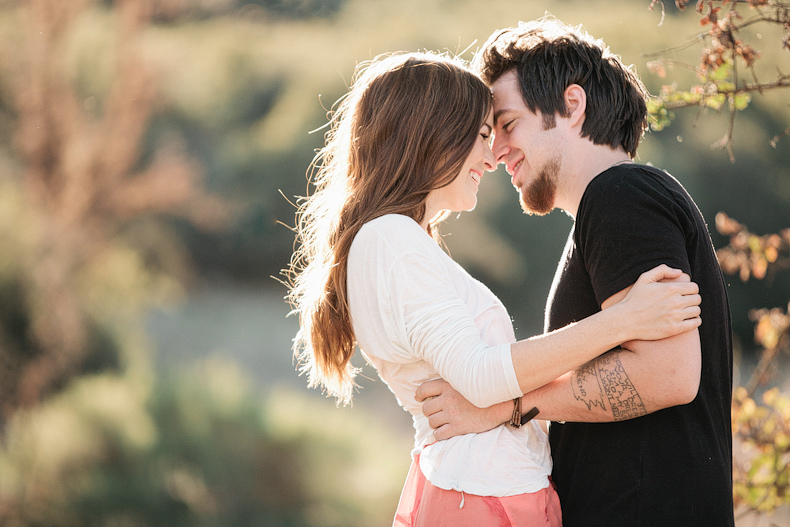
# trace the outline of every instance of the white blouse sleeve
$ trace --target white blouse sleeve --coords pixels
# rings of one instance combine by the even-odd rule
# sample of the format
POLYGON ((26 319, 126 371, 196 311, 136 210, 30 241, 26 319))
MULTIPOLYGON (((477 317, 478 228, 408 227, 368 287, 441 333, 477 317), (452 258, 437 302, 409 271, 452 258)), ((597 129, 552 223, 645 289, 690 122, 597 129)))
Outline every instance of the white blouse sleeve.
POLYGON ((414 355, 426 361, 461 394, 475 406, 485 407, 521 396, 512 360, 510 344, 489 347, 483 341, 468 308, 459 296, 456 288, 444 267, 434 256, 417 250, 398 255, 392 263, 387 279, 389 300, 397 304, 394 315, 401 318, 397 323, 405 329, 409 345, 414 355))

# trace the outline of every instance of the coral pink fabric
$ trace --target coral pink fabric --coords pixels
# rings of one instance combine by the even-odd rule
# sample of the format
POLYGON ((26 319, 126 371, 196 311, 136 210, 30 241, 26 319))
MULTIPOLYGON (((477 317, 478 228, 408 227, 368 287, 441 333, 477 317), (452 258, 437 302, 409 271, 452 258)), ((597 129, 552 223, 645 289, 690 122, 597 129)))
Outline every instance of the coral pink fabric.
POLYGON ((401 495, 393 525, 393 527, 544 527, 561 527, 561 513, 559 499, 553 484, 537 492, 504 497, 479 496, 461 492, 441 489, 429 483, 419 468, 419 456, 413 461, 401 495))

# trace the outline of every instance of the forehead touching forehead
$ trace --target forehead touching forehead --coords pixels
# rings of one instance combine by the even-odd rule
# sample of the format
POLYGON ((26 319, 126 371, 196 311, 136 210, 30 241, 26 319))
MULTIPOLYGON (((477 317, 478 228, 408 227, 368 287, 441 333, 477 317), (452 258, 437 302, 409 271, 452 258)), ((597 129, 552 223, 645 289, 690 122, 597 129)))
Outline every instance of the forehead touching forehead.
POLYGON ((520 79, 515 69, 511 69, 498 78, 492 85, 494 122, 495 127, 500 126, 512 118, 526 114, 535 117, 539 117, 542 121, 544 129, 551 129, 557 124, 554 113, 544 114, 537 108, 531 108, 527 103, 524 97, 520 79))
POLYGON ((499 78, 490 86, 493 94, 493 115, 494 123, 497 124, 504 113, 527 109, 520 90, 519 83, 515 70, 510 70, 499 78))
POLYGON ((473 64, 484 80, 492 86, 507 73, 515 70, 518 74, 519 84, 525 105, 545 120, 569 116, 569 110, 565 101, 565 90, 572 84, 581 86, 586 93, 585 118, 581 132, 594 143, 624 149, 633 158, 647 124, 647 91, 632 67, 624 65, 618 56, 614 55, 602 41, 591 36, 579 26, 571 27, 551 17, 539 19, 495 32, 476 55, 473 64))

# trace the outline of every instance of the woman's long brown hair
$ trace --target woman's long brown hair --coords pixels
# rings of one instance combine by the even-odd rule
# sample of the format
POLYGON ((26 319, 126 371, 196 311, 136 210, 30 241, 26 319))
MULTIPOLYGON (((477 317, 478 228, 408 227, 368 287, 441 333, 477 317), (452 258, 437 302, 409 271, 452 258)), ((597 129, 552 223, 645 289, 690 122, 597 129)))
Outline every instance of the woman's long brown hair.
MULTIPOLYGON (((457 59, 429 53, 411 53, 379 57, 357 71, 352 89, 337 104, 332 114, 324 148, 318 152, 307 174, 315 192, 300 201, 297 217, 297 248, 287 273, 291 286, 289 301, 299 315, 300 327, 294 342, 294 350, 302 371, 307 373, 310 386, 319 386, 343 403, 350 403, 357 371, 350 363, 356 344, 347 298, 347 259, 353 239, 364 224, 378 217, 393 213, 405 215, 421 223, 426 212, 425 202, 430 191, 448 185, 457 177, 478 136, 492 105, 489 88, 457 59)), ((445 218, 445 213, 429 220, 429 233, 438 241, 438 222, 445 218)))

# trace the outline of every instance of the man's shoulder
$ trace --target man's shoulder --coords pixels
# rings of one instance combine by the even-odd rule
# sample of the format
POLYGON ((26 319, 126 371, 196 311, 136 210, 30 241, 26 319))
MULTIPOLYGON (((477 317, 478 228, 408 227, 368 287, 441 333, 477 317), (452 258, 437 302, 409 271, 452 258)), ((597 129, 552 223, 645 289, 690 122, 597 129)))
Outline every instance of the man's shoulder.
POLYGON ((623 189, 672 185, 677 184, 677 180, 666 171, 653 166, 632 163, 611 167, 597 175, 588 185, 588 190, 594 192, 616 191, 623 189))
POLYGON ((630 164, 613 167, 599 174, 589 182, 582 199, 582 206, 588 208, 621 209, 627 207, 634 206, 643 201, 663 201, 667 199, 675 200, 677 194, 687 194, 680 183, 666 171, 649 165, 630 164))

